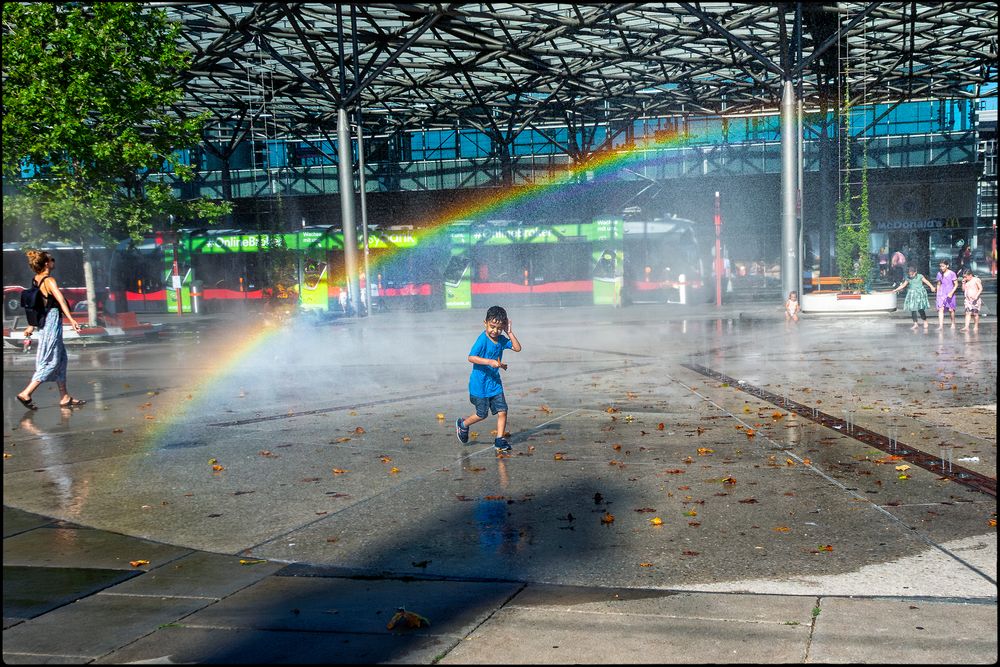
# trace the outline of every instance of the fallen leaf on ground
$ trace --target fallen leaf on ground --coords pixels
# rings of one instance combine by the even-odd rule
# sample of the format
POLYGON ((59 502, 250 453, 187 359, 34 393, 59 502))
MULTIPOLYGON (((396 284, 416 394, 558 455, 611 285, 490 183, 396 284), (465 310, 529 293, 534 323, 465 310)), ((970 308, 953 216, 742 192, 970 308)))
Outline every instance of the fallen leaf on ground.
POLYGON ((653 567, 654 564, 650 562, 642 562, 638 565, 640 565, 640 567, 653 567))
POLYGON ((789 532, 790 528, 786 526, 777 526, 773 529, 778 532, 789 532))
POLYGON ((386 455, 381 455, 380 457, 380 461, 384 463, 387 463, 392 462, 392 458, 386 455))
POLYGON ((633 511, 635 511, 641 513, 647 513, 656 512, 655 508, 647 507, 641 507, 643 508, 638 508, 633 511))
POLYGON ((821 545, 818 547, 818 551, 823 551, 830 552, 834 551, 832 545, 821 545))
POLYGON ((655 517, 651 519, 650 518, 650 523, 655 526, 659 526, 663 524, 663 520, 659 517, 655 517))
POLYGON ((348 470, 336 468, 335 468, 333 469, 332 470, 333 474, 344 474, 350 471, 348 470))
POLYGON ((748 498, 746 499, 740 500, 737 502, 744 504, 756 504, 758 501, 754 498, 748 498))
POLYGON ((390 630, 394 629, 397 625, 408 628, 418 628, 430 625, 430 621, 426 618, 414 612, 408 611, 400 607, 385 627, 390 630))
POLYGON ((734 477, 730 476, 728 476, 722 479, 722 483, 729 485, 734 485, 738 482, 737 481, 734 477))
POLYGON ((601 517, 601 524, 609 524, 615 521, 615 516, 607 512, 601 517))
POLYGON ((212 470, 216 472, 223 471, 224 469, 225 468, 221 465, 216 464, 212 465, 212 470))
POLYGON ((661 422, 657 424, 657 429, 663 431, 661 430, 665 430, 665 424, 661 422))
POLYGON ((360 435, 365 433, 366 432, 364 428, 359 426, 354 429, 355 434, 356 434, 360 435))
POLYGON ((688 550, 684 550, 686 551, 682 551, 682 555, 689 556, 696 556, 700 554, 700 552, 688 550))
POLYGON ((401 471, 396 467, 392 467, 389 472, 389 474, 396 474, 401 471))
POLYGON ((147 565, 151 562, 148 560, 134 560, 129 562, 132 567, 139 567, 145 565, 147 565))
POLYGON ((709 455, 710 454, 714 453, 714 450, 709 448, 698 448, 697 453, 701 456, 709 455))
POLYGON ((443 413, 437 413, 436 418, 439 420, 444 420, 445 418, 445 414, 443 413))
POLYGON ((262 564, 268 562, 263 559, 240 559, 239 563, 242 565, 249 565, 262 564))

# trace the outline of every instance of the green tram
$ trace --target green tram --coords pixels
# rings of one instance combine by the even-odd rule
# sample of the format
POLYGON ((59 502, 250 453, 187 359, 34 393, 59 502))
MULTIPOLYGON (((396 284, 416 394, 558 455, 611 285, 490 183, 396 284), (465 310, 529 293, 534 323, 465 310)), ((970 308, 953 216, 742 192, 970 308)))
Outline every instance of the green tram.
MULTIPOLYGON (((362 253, 358 257, 362 298, 376 310, 483 309, 496 303, 514 306, 620 305, 646 301, 686 303, 699 299, 707 281, 703 271, 712 264, 695 238, 693 222, 673 218, 667 223, 649 223, 612 217, 576 222, 532 223, 500 220, 460 221, 435 230, 416 231, 409 227, 370 228, 369 236, 370 287, 365 284, 362 253)), ((224 310, 249 301, 287 302, 303 309, 334 312, 347 311, 343 233, 333 227, 306 227, 293 232, 269 233, 230 229, 191 229, 151 235, 138 243, 122 242, 111 257, 110 292, 119 309, 140 312, 178 312, 178 298, 183 312, 192 312, 194 291, 200 313, 224 310)))
MULTIPOLYGON (((125 241, 118 245, 111 261, 111 297, 133 312, 177 312, 178 295, 183 312, 191 312, 193 290, 202 312, 215 312, 239 307, 240 303, 265 300, 286 301, 305 309, 343 312, 346 306, 343 233, 338 229, 325 227, 305 227, 294 232, 271 233, 232 229, 187 229, 174 233, 154 233, 137 242, 125 241)), ((432 239, 419 243, 411 228, 394 227, 369 230, 369 262, 372 276, 371 299, 376 308, 404 307, 417 309, 444 308, 442 273, 449 252, 443 243, 432 239)), ((360 277, 362 289, 366 288, 363 271, 360 277)))
POLYGON ((622 220, 609 218, 576 223, 522 224, 508 221, 458 222, 449 227, 450 261, 444 273, 445 302, 448 309, 481 308, 498 303, 513 305, 545 305, 620 304, 623 257, 622 220))

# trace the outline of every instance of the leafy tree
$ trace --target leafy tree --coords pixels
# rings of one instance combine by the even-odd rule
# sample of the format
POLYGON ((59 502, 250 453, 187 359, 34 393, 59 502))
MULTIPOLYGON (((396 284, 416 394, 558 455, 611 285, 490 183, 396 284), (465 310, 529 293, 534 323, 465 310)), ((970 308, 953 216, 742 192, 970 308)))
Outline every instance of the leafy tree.
POLYGON ((5 189, 4 214, 4 229, 15 228, 24 242, 55 240, 82 243, 90 322, 96 324, 95 295, 89 250, 95 243, 110 243, 126 235, 136 238, 156 226, 196 219, 212 223, 231 211, 231 204, 200 200, 183 202, 174 197, 166 184, 149 182, 146 176, 166 163, 185 181, 194 177, 190 166, 181 163, 177 150, 197 145, 205 117, 183 118, 170 110, 182 95, 180 76, 189 63, 189 56, 178 48, 180 26, 168 21, 165 13, 142 3, 74 2, 66 3, 2 3, 3 122, 3 170, 5 189))

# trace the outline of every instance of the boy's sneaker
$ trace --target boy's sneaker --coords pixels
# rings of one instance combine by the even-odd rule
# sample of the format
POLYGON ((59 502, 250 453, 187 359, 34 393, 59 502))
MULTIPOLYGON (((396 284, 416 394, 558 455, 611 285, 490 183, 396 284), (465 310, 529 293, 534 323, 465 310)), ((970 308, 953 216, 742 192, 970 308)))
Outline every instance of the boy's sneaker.
POLYGON ((512 448, 508 441, 505 438, 499 437, 495 439, 494 449, 498 452, 509 452, 512 448))
POLYGON ((460 441, 464 444, 468 442, 469 438, 469 428, 464 426, 463 425, 463 419, 459 418, 456 422, 456 435, 460 441))

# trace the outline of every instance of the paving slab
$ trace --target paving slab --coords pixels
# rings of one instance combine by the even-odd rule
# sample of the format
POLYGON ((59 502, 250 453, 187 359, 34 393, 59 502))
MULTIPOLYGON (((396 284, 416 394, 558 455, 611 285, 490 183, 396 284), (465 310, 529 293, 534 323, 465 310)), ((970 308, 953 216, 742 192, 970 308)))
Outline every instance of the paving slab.
POLYGON ((203 552, 193 552, 145 572, 113 587, 108 592, 123 595, 198 597, 220 599, 261 580, 282 569, 284 564, 203 552))
POLYGON ((329 633, 170 626, 158 630, 121 649, 95 660, 93 664, 169 664, 409 664, 434 664, 435 660, 449 651, 459 640, 451 636, 364 634, 343 632, 329 633))
POLYGON ((32 530, 39 527, 48 525, 53 523, 53 519, 36 514, 22 511, 6 506, 3 507, 3 534, 4 538, 15 534, 32 530))
POLYGON ((808 659, 812 663, 846 663, 867 662, 941 664, 995 664, 997 657, 997 610, 995 604, 970 604, 909 600, 853 600, 838 598, 825 598, 820 601, 821 612, 817 617, 808 659))
POLYGON ((153 567, 190 553, 190 549, 163 544, 79 526, 62 525, 40 528, 4 539, 3 544, 4 565, 39 567, 73 567, 127 570, 132 568, 130 561, 147 560, 153 567))
POLYGON ((211 602, 204 598, 129 596, 99 593, 4 630, 3 647, 5 662, 19 662, 22 656, 74 656, 95 659, 132 642, 154 631, 158 625, 172 623, 211 602))
POLYGON ((3 566, 3 598, 5 627, 11 624, 7 620, 22 620, 32 618, 139 575, 139 572, 131 571, 85 568, 31 567, 3 566))
POLYGON ((431 626, 420 629, 420 633, 463 636, 503 604, 522 587, 518 584, 481 582, 381 580, 294 576, 274 576, 244 589, 184 619, 183 625, 189 627, 238 628, 322 632, 389 633, 386 626, 399 608, 410 610, 430 620, 431 626))
POLYGON ((719 620, 644 613, 620 613, 628 604, 622 604, 616 613, 510 607, 500 611, 459 644, 441 660, 442 664, 494 663, 517 664, 625 664, 634 663, 667 664, 758 663, 803 662, 807 656, 810 624, 789 624, 774 622, 719 620))

